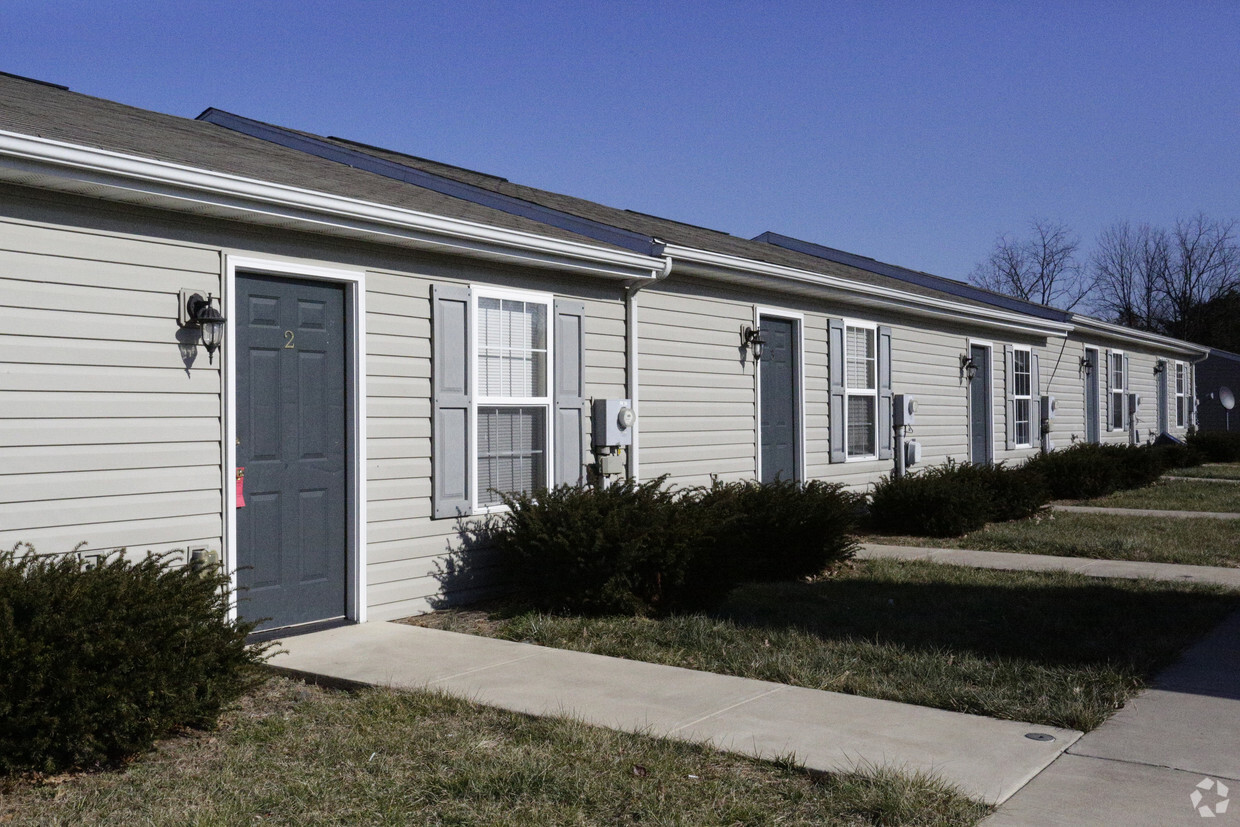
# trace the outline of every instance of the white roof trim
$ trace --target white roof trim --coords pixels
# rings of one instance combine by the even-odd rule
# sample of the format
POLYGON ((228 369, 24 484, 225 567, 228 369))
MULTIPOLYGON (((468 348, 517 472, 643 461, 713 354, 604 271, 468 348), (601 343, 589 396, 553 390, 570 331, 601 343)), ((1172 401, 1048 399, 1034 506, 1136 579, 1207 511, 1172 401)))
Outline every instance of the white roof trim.
POLYGON ((1125 340, 1131 342, 1138 342, 1167 350, 1175 353, 1197 357, 1204 357, 1210 352, 1209 348, 1158 334, 1134 329, 1085 316, 1079 316, 1074 314, 1072 318, 1076 332, 1093 332, 1112 339, 1125 340))
POLYGON ((833 291, 850 294, 855 298, 864 298, 868 304, 908 312, 1049 336, 1064 337, 1072 330, 1072 325, 1038 318, 1000 309, 962 303, 842 278, 729 255, 669 244, 664 251, 676 261, 676 268, 683 271, 686 264, 695 264, 710 270, 721 270, 741 275, 754 274, 833 291))
POLYGON ((27 186, 86 194, 94 197, 329 234, 365 238, 467 256, 569 270, 607 278, 651 279, 665 267, 664 259, 421 212, 110 151, 0 130, 0 180, 27 186))

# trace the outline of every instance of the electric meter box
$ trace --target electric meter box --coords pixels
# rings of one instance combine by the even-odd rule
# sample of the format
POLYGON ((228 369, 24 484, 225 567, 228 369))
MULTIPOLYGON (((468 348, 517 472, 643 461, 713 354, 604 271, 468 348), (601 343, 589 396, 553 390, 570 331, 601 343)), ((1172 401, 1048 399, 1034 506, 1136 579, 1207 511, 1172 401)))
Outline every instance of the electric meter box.
POLYGON ((1139 393, 1130 393, 1128 397, 1128 410, 1130 414, 1135 414, 1141 410, 1141 397, 1139 393))
POLYGON ((910 467, 922 461, 922 446, 920 442, 912 440, 904 443, 905 459, 905 466, 910 467))
POLYGON ((597 446, 631 446, 632 436, 635 414, 630 399, 596 399, 593 403, 593 443, 597 446))
POLYGON ((893 398, 893 426, 898 427, 910 426, 915 424, 915 415, 917 404, 915 396, 906 394, 895 394, 893 398))
POLYGON ((1057 401, 1055 396, 1051 395, 1043 395, 1041 398, 1041 414, 1043 419, 1052 420, 1056 419, 1057 409, 1057 401))

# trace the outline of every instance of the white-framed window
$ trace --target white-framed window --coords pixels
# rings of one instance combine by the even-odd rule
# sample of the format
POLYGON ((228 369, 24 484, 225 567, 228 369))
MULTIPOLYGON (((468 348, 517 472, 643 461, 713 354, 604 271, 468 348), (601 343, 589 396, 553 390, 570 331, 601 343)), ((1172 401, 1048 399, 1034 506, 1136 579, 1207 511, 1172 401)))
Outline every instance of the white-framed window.
POLYGON ((1175 387, 1174 391, 1176 412, 1176 427, 1183 428, 1187 426, 1188 418, 1187 366, 1182 362, 1176 361, 1175 366, 1175 387))
POLYGON ((1029 447, 1032 443, 1032 353, 1030 349, 1014 347, 1012 353, 1013 377, 1013 385, 1012 389, 1015 443, 1017 447, 1029 447))
POLYGON ((1113 350, 1110 355, 1109 374, 1109 390, 1110 396, 1109 405, 1110 413, 1109 430, 1124 430, 1126 426, 1127 405, 1126 400, 1127 375, 1125 369, 1125 360, 1123 352, 1113 350))
POLYGON ((521 493, 550 485, 551 427, 551 346, 550 325, 552 298, 544 294, 474 288, 474 375, 473 426, 475 432, 473 466, 473 499, 475 508, 483 511, 501 504, 500 493, 521 493))
POLYGON ((877 457, 877 422, 878 388, 877 365, 877 326, 849 323, 845 327, 845 411, 846 451, 848 459, 873 458, 877 457))

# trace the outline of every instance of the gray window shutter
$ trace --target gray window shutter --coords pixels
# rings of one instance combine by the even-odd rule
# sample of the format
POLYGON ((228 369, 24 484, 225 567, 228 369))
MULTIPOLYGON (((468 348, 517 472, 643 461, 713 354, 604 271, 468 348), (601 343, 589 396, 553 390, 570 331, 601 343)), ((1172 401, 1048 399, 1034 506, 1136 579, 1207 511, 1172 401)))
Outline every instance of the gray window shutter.
POLYGON ((1105 389, 1105 401, 1102 408, 1105 419, 1105 431, 1109 431, 1113 430, 1111 408, 1113 401, 1114 377, 1112 369, 1112 364, 1111 351, 1108 349, 1103 352, 1106 381, 1102 384, 1105 389))
POLYGON ((1005 364, 1005 400, 1006 422, 1006 450, 1013 450, 1016 444, 1015 423, 1014 384, 1014 370, 1013 347, 1006 344, 1004 348, 1005 364))
POLYGON ((1192 427, 1196 428, 1198 425, 1198 406, 1195 370, 1195 364, 1191 363, 1186 363, 1186 382, 1185 391, 1187 395, 1186 403, 1189 411, 1186 422, 1186 427, 1192 427))
POLYGON ((1031 352, 1031 403, 1030 407, 1031 429, 1030 440, 1032 445, 1037 446, 1041 443, 1041 396, 1040 373, 1040 360, 1038 354, 1031 352))
POLYGON ((1129 430, 1132 425, 1128 399, 1132 392, 1132 382, 1129 361, 1129 357, 1125 354, 1123 357, 1123 370, 1124 392, 1122 411, 1124 429, 1129 430))
POLYGON ((892 455, 893 436, 892 415, 893 398, 892 387, 892 328, 880 325, 877 331, 878 408, 877 415, 877 455, 878 459, 890 459, 892 455))
POLYGON ((469 471, 472 447, 469 440, 469 419, 472 391, 470 384, 470 368, 473 346, 470 331, 470 287, 459 285, 437 284, 432 286, 432 482, 433 516, 438 519, 470 514, 469 471))
POLYGON ((1166 432, 1170 429, 1169 392, 1169 380, 1174 381, 1174 364, 1160 358, 1156 363, 1163 368, 1158 374, 1156 380, 1157 384, 1156 388, 1157 426, 1159 434, 1166 432))
POLYGON ((554 347, 555 357, 553 390, 555 455, 553 470, 553 484, 578 485, 582 483, 586 449, 584 370, 584 350, 585 304, 579 301, 556 299, 554 303, 554 347))
POLYGON ((829 408, 830 462, 842 462, 846 460, 845 400, 845 322, 840 319, 830 319, 828 348, 830 401, 829 408))

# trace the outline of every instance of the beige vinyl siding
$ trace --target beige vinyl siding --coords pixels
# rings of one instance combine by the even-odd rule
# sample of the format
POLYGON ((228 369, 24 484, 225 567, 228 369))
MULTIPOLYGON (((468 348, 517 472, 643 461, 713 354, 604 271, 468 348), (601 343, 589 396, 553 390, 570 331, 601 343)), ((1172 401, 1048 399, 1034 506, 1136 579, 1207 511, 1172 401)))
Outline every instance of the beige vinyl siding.
POLYGON ((1083 442, 1086 436, 1085 423, 1085 377, 1079 362, 1085 355, 1083 343, 1079 339, 1070 338, 1052 341, 1051 345, 1041 350, 1043 393, 1054 396, 1057 403, 1057 416, 1051 423, 1051 439, 1056 450, 1067 448, 1076 442, 1083 442))
POLYGON ((220 254, 194 246, 0 219, 0 548, 28 541, 41 553, 67 552, 82 542, 86 551, 128 546, 133 551, 161 551, 198 545, 221 546, 220 356, 211 364, 201 347, 188 370, 182 356, 175 317, 181 287, 220 293, 220 254))
POLYGON ((723 480, 753 479, 756 467, 756 384, 752 359, 741 360, 740 329, 755 322, 752 302, 689 294, 667 284, 639 292, 639 428, 641 477, 647 480, 666 474, 675 485, 708 485, 712 474, 723 480))

